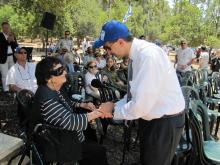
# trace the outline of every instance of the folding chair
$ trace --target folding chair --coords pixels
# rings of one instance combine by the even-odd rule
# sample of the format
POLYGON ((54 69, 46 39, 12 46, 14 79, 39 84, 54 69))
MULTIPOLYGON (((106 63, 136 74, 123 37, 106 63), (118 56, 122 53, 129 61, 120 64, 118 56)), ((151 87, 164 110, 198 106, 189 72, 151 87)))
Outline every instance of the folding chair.
POLYGON ((217 142, 213 140, 210 134, 209 127, 209 119, 207 111, 205 108, 205 105, 200 101, 202 100, 196 100, 192 102, 194 104, 189 112, 190 126, 192 134, 192 152, 190 161, 192 165, 193 164, 219 165, 220 163, 220 155, 219 157, 220 149, 220 143, 217 142))

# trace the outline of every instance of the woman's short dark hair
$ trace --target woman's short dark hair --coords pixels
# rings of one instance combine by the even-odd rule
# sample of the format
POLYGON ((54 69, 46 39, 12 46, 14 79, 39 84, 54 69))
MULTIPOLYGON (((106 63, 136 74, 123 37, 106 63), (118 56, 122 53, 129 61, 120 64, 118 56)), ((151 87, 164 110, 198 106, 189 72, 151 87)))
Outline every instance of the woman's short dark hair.
POLYGON ((37 84, 40 85, 46 85, 48 81, 48 79, 52 78, 50 73, 57 64, 62 64, 62 62, 58 59, 54 57, 46 57, 46 58, 42 60, 37 64, 35 74, 37 80, 37 84))

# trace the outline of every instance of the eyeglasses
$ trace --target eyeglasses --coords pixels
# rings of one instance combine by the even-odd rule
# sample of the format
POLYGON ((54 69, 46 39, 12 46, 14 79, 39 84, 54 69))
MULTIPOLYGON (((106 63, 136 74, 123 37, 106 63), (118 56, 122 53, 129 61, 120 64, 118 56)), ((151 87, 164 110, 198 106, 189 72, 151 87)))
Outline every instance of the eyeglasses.
POLYGON ((95 66, 90 66, 88 67, 92 69, 93 68, 97 68, 97 65, 93 65, 95 66))
POLYGON ((27 52, 23 51, 19 52, 17 53, 19 54, 27 54, 27 52))
POLYGON ((50 75, 57 76, 58 76, 62 75, 65 70, 65 67, 62 66, 58 68, 51 71, 50 70, 50 75))
POLYGON ((103 46, 103 48, 107 51, 111 51, 112 50, 112 46, 118 41, 114 41, 113 43, 112 41, 112 44, 108 46, 106 45, 103 46))
POLYGON ((187 43, 181 43, 181 45, 185 45, 187 43))
POLYGON ((71 35, 69 33, 65 33, 65 35, 71 35))

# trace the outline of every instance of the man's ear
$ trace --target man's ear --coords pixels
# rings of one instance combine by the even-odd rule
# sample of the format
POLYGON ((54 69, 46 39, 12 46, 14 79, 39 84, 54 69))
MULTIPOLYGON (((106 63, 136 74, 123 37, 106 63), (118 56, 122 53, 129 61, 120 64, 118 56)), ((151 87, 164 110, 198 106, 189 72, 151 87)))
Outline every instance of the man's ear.
POLYGON ((120 38, 121 39, 118 39, 119 46, 120 45, 124 45, 125 41, 124 40, 120 38))

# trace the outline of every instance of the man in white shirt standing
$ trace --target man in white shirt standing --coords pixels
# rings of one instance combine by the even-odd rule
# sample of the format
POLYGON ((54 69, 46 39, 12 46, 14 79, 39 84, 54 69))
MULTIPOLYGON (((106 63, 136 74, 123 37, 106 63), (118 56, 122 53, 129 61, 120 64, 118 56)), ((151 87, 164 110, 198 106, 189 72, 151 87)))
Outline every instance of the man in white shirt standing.
POLYGON ((63 39, 62 37, 58 42, 53 51, 54 51, 54 53, 58 50, 59 50, 63 47, 67 48, 68 52, 71 52, 73 48, 73 42, 71 37, 70 36, 70 31, 66 30, 68 31, 65 31, 65 35, 63 39))
POLYGON ((6 79, 6 86, 7 84, 9 86, 9 90, 13 92, 17 92, 23 89, 27 89, 35 93, 35 92, 37 88, 37 84, 35 74, 35 68, 36 68, 35 64, 28 62, 27 61, 27 52, 25 48, 23 47, 21 48, 17 47, 16 50, 15 54, 17 61, 10 69, 8 72, 6 79))
POLYGON ((2 79, 2 83, 3 89, 6 93, 8 91, 8 87, 6 85, 6 76, 8 71, 13 64, 14 66, 14 51, 15 49, 18 45, 15 37, 13 33, 11 33, 10 28, 10 26, 8 22, 3 22, 2 25, 2 31, 0 34, 0 68, 2 79))
POLYGON ((176 70, 177 68, 177 73, 184 73, 188 71, 191 71, 192 67, 191 69, 191 64, 193 63, 195 56, 195 55, 192 49, 188 47, 187 42, 185 39, 182 39, 180 43, 180 47, 181 46, 176 52, 176 60, 177 66, 176 70))
POLYGON ((175 70, 171 64, 166 54, 161 48, 154 44, 146 41, 133 38, 125 25, 117 21, 113 20, 104 24, 99 39, 94 43, 93 47, 96 48, 102 46, 110 53, 114 54, 118 57, 123 57, 128 56, 131 62, 128 68, 128 75, 130 90, 128 87, 128 94, 121 100, 114 105, 112 102, 102 103, 99 110, 108 115, 114 110, 113 115, 115 120, 119 119, 132 120, 139 119, 140 141, 140 159, 142 165, 170 165, 180 138, 184 125, 184 112, 185 102, 176 74, 175 70))

